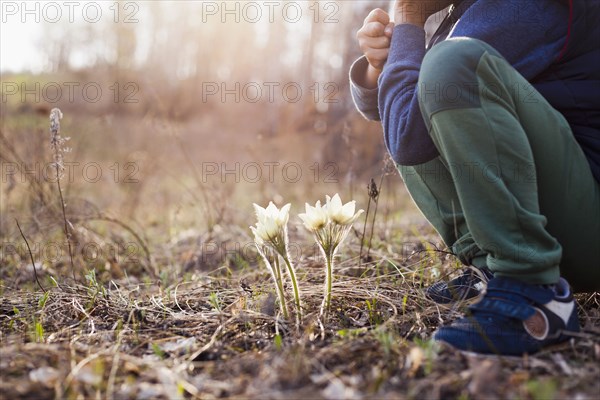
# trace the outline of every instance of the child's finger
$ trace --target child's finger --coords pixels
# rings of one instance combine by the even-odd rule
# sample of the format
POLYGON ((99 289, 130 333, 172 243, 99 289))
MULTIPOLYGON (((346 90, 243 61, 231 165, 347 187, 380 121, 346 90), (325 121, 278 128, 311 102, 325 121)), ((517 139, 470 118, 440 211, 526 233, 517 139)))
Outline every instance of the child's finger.
POLYGON ((369 39, 364 41, 363 44, 365 48, 380 49, 386 49, 390 47, 390 39, 386 36, 378 36, 380 37, 369 38, 369 39))
POLYGON ((386 26, 379 22, 369 22, 362 27, 361 31, 364 36, 369 36, 367 37, 375 38, 383 36, 386 28, 386 26))
POLYGON ((379 8, 378 8, 371 11, 364 21, 365 25, 371 22, 379 22, 385 26, 386 25, 390 22, 390 17, 388 13, 383 10, 379 8))
POLYGON ((389 54, 389 49, 371 49, 365 53, 365 55, 369 63, 374 67, 378 69, 382 69, 389 54))
POLYGON ((393 31, 395 24, 392 22, 390 22, 385 28, 384 32, 385 36, 391 39, 392 37, 393 31))

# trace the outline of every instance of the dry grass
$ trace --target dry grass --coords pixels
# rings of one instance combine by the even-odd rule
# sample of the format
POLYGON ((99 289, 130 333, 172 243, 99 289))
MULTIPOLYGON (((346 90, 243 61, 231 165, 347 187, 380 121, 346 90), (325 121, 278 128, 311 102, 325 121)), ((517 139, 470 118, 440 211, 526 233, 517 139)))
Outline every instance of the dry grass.
POLYGON ((456 311, 442 309, 421 297, 421 279, 428 280, 433 268, 443 262, 445 270, 453 267, 435 254, 418 255, 419 261, 394 267, 382 256, 357 270, 356 259, 345 259, 339 266, 334 288, 333 312, 321 327, 316 312, 322 298, 322 265, 315 260, 305 259, 299 265, 302 294, 307 312, 302 326, 298 328, 275 315, 274 295, 268 274, 260 269, 228 276, 207 276, 167 287, 122 281, 102 285, 90 279, 86 285, 64 282, 51 289, 46 297, 40 292, 3 290, 4 294, 0 300, 2 398, 178 398, 368 398, 507 398, 591 398, 597 395, 600 351, 598 326, 600 321, 597 295, 580 296, 580 318, 586 329, 578 337, 554 350, 523 358, 469 356, 426 341, 437 325, 456 317, 456 311))
MULTIPOLYGON (((67 257, 39 263, 40 280, 49 293, 45 294, 35 286, 28 253, 23 249, 9 250, 22 242, 12 218, 17 217, 32 244, 63 243, 61 214, 51 182, 18 181, 15 187, 3 187, 0 270, 0 399, 107 398, 107 399, 256 398, 595 398, 600 393, 600 299, 597 293, 579 296, 580 319, 584 328, 580 335, 552 350, 522 358, 469 356, 427 340, 438 326, 457 317, 461 310, 440 307, 422 297, 422 286, 455 271, 457 264, 451 256, 434 248, 438 239, 411 205, 396 176, 385 180, 369 259, 358 263, 363 226, 359 222, 345 245, 335 270, 332 311, 327 319, 319 320, 324 270, 319 254, 298 221, 290 223, 290 239, 299 250, 295 258, 306 315, 299 328, 276 314, 275 294, 268 273, 244 244, 251 243, 248 227, 253 221, 251 203, 282 195, 296 206, 347 188, 345 179, 335 186, 303 182, 293 187, 263 185, 250 189, 243 185, 232 192, 229 185, 207 186, 207 196, 218 205, 222 220, 207 230, 203 214, 206 209, 196 181, 184 173, 172 180, 172 171, 189 171, 192 167, 178 155, 175 144, 153 131, 157 140, 147 147, 145 157, 115 148, 105 167, 138 156, 142 180, 137 185, 101 181, 94 185, 79 181, 67 185, 67 218, 80 245, 74 249, 78 282, 68 278, 71 273, 67 257), (81 245, 95 243, 100 254, 91 261, 81 245)), ((38 140, 45 135, 31 128, 31 120, 8 119, 3 127, 2 162, 43 160, 49 157, 38 140)), ((68 158, 102 162, 105 148, 96 140, 118 140, 101 122, 88 125, 76 121, 63 127, 67 133, 80 123, 81 137, 71 139, 76 150, 68 158)), ((356 192, 365 185, 353 183, 355 192, 350 195, 365 209, 367 192, 356 192)), ((146 126, 133 130, 131 142, 145 134, 146 126)), ((44 255, 34 246, 34 256, 37 263, 44 255)))

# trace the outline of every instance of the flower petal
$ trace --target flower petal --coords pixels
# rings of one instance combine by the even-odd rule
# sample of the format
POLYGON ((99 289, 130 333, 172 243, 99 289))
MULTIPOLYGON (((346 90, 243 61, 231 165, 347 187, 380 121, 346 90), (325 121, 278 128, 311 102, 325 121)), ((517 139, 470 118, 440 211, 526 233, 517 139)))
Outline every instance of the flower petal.
POLYGON ((279 213, 279 210, 275 204, 271 201, 270 200, 269 204, 265 210, 267 215, 272 218, 276 218, 279 213))
POLYGON ((341 212, 344 216, 345 217, 350 218, 354 215, 355 207, 356 202, 353 200, 342 206, 342 208, 341 212))
POLYGON ((336 211, 342 208, 342 202, 340 197, 338 193, 337 193, 331 198, 330 202, 329 202, 331 207, 336 211))
POLYGON ((360 209, 351 217, 347 223, 349 225, 353 224, 364 211, 365 210, 360 209))
POLYGON ((265 208, 262 207, 255 203, 253 203, 253 204, 257 218, 261 218, 260 217, 265 215, 266 211, 265 208))
POLYGON ((277 221, 280 227, 281 226, 285 226, 287 223, 289 219, 289 212, 291 205, 291 203, 289 203, 285 205, 279 211, 277 221))
POLYGON ((264 245, 264 240, 260 236, 258 232, 256 227, 252 226, 250 226, 250 228, 254 235, 254 240, 257 245, 264 245))
POLYGON ((298 216, 302 221, 302 222, 306 224, 306 223, 309 219, 308 215, 308 211, 307 213, 302 213, 298 214, 298 216))

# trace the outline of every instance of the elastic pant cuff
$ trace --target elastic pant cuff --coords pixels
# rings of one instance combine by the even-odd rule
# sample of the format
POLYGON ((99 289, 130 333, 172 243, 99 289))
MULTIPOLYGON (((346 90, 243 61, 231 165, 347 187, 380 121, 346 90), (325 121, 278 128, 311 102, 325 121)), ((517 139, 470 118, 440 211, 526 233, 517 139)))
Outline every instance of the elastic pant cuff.
POLYGON ((531 284, 556 284, 560 278, 560 271, 559 266, 552 266, 541 269, 537 266, 524 265, 520 264, 515 264, 509 261, 496 259, 488 255, 487 260, 487 267, 493 272, 495 277, 504 277, 516 279, 523 282, 531 284), (539 271, 530 272, 535 269, 539 271), (525 273, 521 271, 529 271, 525 273))

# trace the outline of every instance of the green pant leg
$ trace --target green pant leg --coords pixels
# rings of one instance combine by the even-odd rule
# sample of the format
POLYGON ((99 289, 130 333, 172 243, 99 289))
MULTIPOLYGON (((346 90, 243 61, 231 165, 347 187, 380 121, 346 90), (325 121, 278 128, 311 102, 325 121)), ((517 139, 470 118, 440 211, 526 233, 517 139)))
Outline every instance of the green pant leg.
POLYGON ((425 57, 421 70, 419 84, 419 100, 422 113, 434 142, 450 171, 468 230, 479 247, 488 254, 486 263, 497 275, 513 277, 530 283, 554 283, 561 273, 579 290, 600 289, 600 185, 594 180, 586 159, 563 116, 551 107, 539 93, 490 46, 476 39, 452 39, 436 45, 425 57))
POLYGON ((466 223, 450 172, 441 159, 437 157, 429 162, 414 166, 397 166, 405 184, 413 200, 427 219, 440 235, 445 243, 464 264, 481 267, 485 265, 485 254, 476 244, 467 227, 466 223))

